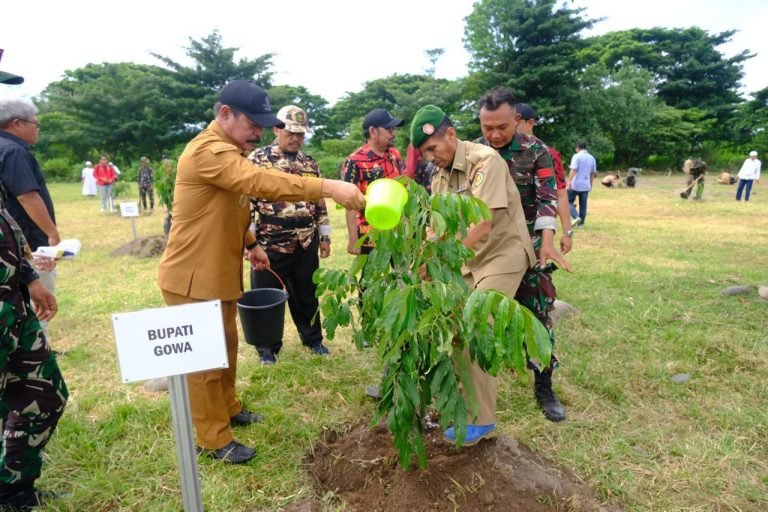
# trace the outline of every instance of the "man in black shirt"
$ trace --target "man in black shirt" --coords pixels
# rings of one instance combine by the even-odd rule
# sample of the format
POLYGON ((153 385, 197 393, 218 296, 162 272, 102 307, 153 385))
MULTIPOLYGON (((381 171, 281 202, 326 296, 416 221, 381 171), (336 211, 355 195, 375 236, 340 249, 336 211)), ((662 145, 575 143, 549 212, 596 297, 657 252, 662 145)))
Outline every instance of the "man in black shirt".
MULTIPOLYGON (((61 240, 56 224, 53 203, 40 167, 29 148, 38 141, 39 133, 39 125, 36 106, 29 100, 22 98, 0 99, 0 183, 4 190, 7 210, 19 225, 33 252, 41 246, 57 246, 61 240)), ((55 296, 55 261, 50 259, 36 259, 36 265, 42 284, 55 296)), ((47 322, 42 322, 43 330, 48 338, 47 322)))

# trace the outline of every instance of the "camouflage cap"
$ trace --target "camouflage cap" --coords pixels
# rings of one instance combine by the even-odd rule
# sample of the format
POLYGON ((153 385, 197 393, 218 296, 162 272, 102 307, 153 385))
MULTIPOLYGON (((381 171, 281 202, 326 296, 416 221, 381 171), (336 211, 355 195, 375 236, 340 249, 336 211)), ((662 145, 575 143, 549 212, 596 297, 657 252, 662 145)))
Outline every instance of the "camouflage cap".
POLYGON ((412 122, 410 132, 411 142, 415 148, 420 148, 439 128, 446 116, 445 112, 435 105, 426 105, 417 111, 412 122))
POLYGON ((284 130, 294 133, 311 133, 311 130, 308 125, 308 117, 305 111, 299 107, 294 105, 289 105, 281 108, 277 114, 277 118, 285 124, 284 130))

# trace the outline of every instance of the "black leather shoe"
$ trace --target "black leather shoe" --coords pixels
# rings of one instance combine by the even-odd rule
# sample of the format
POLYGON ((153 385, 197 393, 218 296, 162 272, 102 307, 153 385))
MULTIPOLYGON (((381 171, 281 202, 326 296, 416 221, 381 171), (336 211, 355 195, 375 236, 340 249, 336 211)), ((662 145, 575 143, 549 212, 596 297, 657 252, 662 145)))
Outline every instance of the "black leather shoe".
POLYGON ((244 426, 256 423, 260 423, 264 421, 265 417, 261 414, 252 412, 242 409, 238 414, 230 418, 231 424, 238 426, 244 426))
POLYGON ((551 380, 551 369, 547 369, 542 372, 534 369, 535 381, 535 397, 543 413, 548 420, 554 422, 559 422, 566 419, 565 409, 553 390, 551 380))
POLYGON ((212 458, 233 464, 242 464, 256 457, 256 452, 255 450, 244 445, 235 440, 234 440, 225 446, 216 450, 210 450, 198 448, 198 453, 204 453, 212 458))

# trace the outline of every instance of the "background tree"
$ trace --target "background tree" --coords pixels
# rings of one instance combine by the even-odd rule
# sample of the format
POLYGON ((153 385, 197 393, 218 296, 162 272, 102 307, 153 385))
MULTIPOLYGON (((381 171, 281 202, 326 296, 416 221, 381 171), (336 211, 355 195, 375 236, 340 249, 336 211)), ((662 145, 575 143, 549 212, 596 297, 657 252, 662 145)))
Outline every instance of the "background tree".
MULTIPOLYGON (((717 48, 731 41, 734 30, 713 34, 697 27, 690 27, 682 30, 656 27, 651 29, 635 29, 610 33, 590 39, 590 46, 581 53, 582 59, 602 61, 610 69, 619 68, 628 56, 632 58, 632 63, 651 72, 655 76, 656 94, 666 105, 682 110, 696 107, 722 123, 731 117, 735 105, 741 102, 738 91, 743 74, 742 63, 755 55, 746 49, 731 57, 725 57, 717 48)), ((719 137, 729 137, 728 130, 719 130, 715 135, 719 137)))
POLYGON ((665 155, 665 162, 673 162, 683 159, 702 144, 702 136, 712 125, 713 121, 705 121, 706 112, 696 109, 681 110, 666 105, 655 93, 655 79, 652 73, 636 65, 629 59, 624 59, 619 66, 609 69, 603 64, 599 63, 587 67, 580 77, 581 86, 580 99, 570 112, 572 116, 585 120, 571 136, 574 141, 578 139, 590 141, 591 151, 601 157, 601 167, 615 165, 620 167, 641 166, 653 155, 665 155))
POLYGON ((768 149, 768 86, 752 95, 753 99, 743 103, 736 109, 730 128, 739 144, 739 149, 743 153, 762 147, 764 151, 768 149))
POLYGON ((59 155, 62 147, 67 147, 70 155, 78 155, 77 160, 94 159, 99 151, 104 151, 120 162, 126 162, 144 155, 157 158, 163 148, 169 148, 189 138, 190 131, 183 107, 188 88, 179 82, 166 70, 155 66, 126 63, 106 64, 90 64, 83 68, 66 72, 63 79, 48 86, 42 94, 40 103, 41 121, 46 128, 41 133, 40 151, 44 159, 59 155))
POLYGON ((557 8, 557 0, 480 0, 474 4, 473 12, 466 18, 464 43, 471 56, 470 65, 472 73, 468 79, 465 99, 475 101, 489 89, 501 85, 509 87, 523 101, 534 104, 543 119, 538 132, 545 141, 560 139, 556 134, 569 132, 575 124, 568 110, 577 102, 579 85, 577 79, 582 64, 576 58, 577 52, 587 45, 581 35, 583 30, 591 28, 597 20, 586 19, 582 14, 583 8, 571 9, 564 4, 557 8))
POLYGON ((432 49, 425 50, 425 54, 430 62, 430 67, 426 71, 427 75, 431 76, 434 80, 436 71, 436 63, 439 58, 444 54, 445 50, 442 48, 434 48, 432 49))
POLYGON ((240 48, 223 46, 221 36, 216 29, 210 34, 200 40, 189 38, 190 44, 186 49, 186 53, 193 63, 191 67, 179 63, 166 56, 154 53, 151 54, 165 64, 179 83, 187 86, 185 101, 189 103, 186 110, 190 124, 201 125, 213 119, 212 107, 216 100, 218 92, 230 80, 241 79, 255 82, 267 90, 270 86, 273 74, 271 67, 274 54, 268 53, 253 59, 242 58, 236 61, 235 54, 240 48))

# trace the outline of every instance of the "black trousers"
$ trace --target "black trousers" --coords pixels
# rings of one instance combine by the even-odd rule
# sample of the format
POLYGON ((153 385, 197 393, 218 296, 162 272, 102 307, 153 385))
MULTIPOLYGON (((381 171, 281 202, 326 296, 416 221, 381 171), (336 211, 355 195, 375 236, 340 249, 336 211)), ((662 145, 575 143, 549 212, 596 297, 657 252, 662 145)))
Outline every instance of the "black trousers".
MULTIPOLYGON (((318 300, 315 295, 316 287, 312 280, 312 275, 319 266, 318 238, 316 235, 311 244, 305 249, 300 246, 291 254, 271 251, 267 251, 272 270, 279 275, 285 284, 289 295, 288 304, 291 315, 303 345, 310 346, 323 341, 320 317, 319 313, 315 316, 318 309, 318 300)), ((270 271, 251 271, 251 288, 282 288, 279 282, 270 271)), ((282 342, 272 346, 272 352, 277 355, 282 347, 282 342)))

